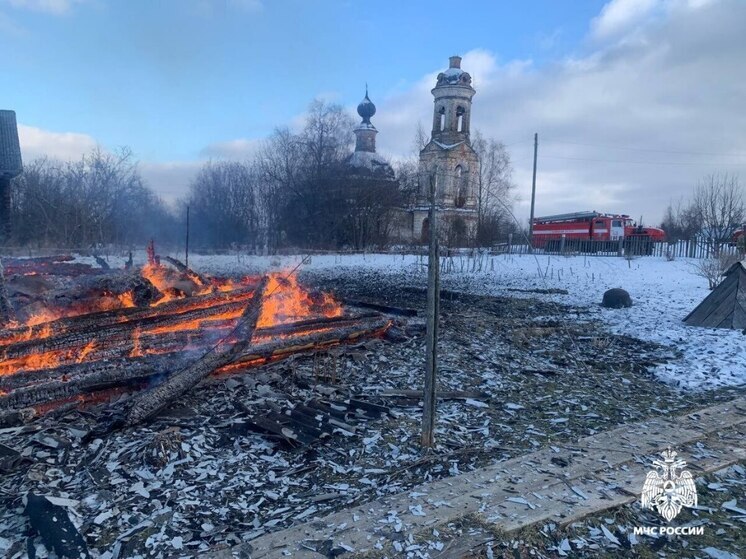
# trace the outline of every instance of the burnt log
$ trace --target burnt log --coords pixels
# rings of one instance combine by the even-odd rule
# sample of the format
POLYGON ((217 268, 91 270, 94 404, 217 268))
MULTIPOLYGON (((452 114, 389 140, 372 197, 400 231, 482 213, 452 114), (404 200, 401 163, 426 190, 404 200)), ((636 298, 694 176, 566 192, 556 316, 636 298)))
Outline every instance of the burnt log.
POLYGON ((190 279, 200 286, 208 286, 210 282, 177 259, 169 256, 164 256, 161 258, 173 266, 180 272, 185 275, 190 279))
MULTIPOLYGON (((0 375, 0 391, 9 392, 19 388, 57 380, 66 381, 112 369, 124 371, 122 379, 128 378, 126 370, 133 367, 137 368, 142 360, 165 359, 174 352, 181 351, 187 346, 196 350, 215 343, 218 330, 202 329, 151 334, 135 332, 131 337, 111 345, 109 338, 99 346, 93 347, 87 355, 85 362, 77 363, 74 354, 58 357, 59 364, 51 367, 22 369, 5 375, 0 375)), ((289 344, 287 337, 296 338, 304 333, 335 332, 342 328, 355 327, 367 328, 370 319, 378 316, 366 314, 353 317, 348 316, 300 321, 256 330, 255 338, 260 340, 272 336, 281 335, 280 346, 289 344)), ((0 371, 10 364, 0 362, 0 371)), ((231 328, 235 326, 235 319, 229 323, 231 328)))
POLYGON ((59 335, 55 335, 40 339, 32 339, 9 344, 0 347, 0 363, 5 360, 17 359, 31 355, 80 347, 97 340, 104 340, 115 341, 117 336, 130 336, 138 328, 143 330, 170 327, 180 323, 193 322, 220 314, 234 313, 246 305, 244 297, 240 300, 198 309, 169 314, 165 313, 150 313, 142 318, 107 324, 93 324, 85 329, 75 330, 59 335))
POLYGON ((357 321, 352 325, 342 328, 336 328, 324 331, 319 331, 286 339, 275 340, 248 348, 232 363, 217 370, 218 373, 226 373, 237 372, 248 369, 298 353, 323 349, 336 345, 353 342, 360 339, 384 334, 391 322, 383 316, 372 319, 357 321))
POLYGON ((254 291, 252 287, 247 287, 228 292, 220 292, 186 298, 177 299, 146 308, 125 308, 91 313, 70 317, 63 318, 31 326, 10 329, 0 330, 0 345, 10 343, 16 340, 25 339, 47 337, 52 333, 57 334, 94 328, 100 328, 107 325, 116 324, 154 317, 163 317, 189 311, 210 308, 223 303, 243 301, 251 297, 254 291))
POLYGON ((154 388, 135 397, 124 418, 124 425, 133 426, 155 415, 175 399, 185 394, 214 370, 230 363, 244 351, 250 345, 260 313, 265 290, 269 278, 265 276, 258 285, 252 298, 246 307, 237 326, 230 336, 238 340, 232 346, 225 343, 219 343, 195 363, 183 370, 170 376, 166 381, 154 388))
POLYGON ((147 375, 149 371, 165 369, 169 362, 173 365, 173 356, 165 355, 150 355, 139 357, 129 357, 106 361, 72 364, 29 372, 20 372, 8 375, 0 376, 0 392, 7 393, 0 397, 0 408, 13 406, 4 406, 3 403, 17 391, 26 388, 38 387, 41 392, 57 382, 67 383, 98 375, 102 378, 119 379, 125 380, 133 376, 147 375))
MULTIPOLYGON (((154 356, 61 367, 42 371, 39 375, 17 374, 0 378, 0 390, 10 392, 0 397, 0 410, 9 410, 11 414, 31 406, 63 400, 118 386, 153 385, 157 380, 173 376, 173 361, 169 362, 170 356, 154 356), (31 376, 38 381, 34 384, 21 384, 31 376)), ((244 348, 233 364, 217 368, 216 374, 243 372, 270 362, 277 361, 299 352, 318 351, 332 346, 382 334, 390 323, 385 317, 361 319, 344 327, 302 334, 290 338, 274 339, 244 348)), ((346 429, 346 425, 336 425, 346 429)))
POLYGON ((8 275, 15 274, 20 274, 24 275, 33 274, 44 275, 67 276, 76 277, 86 275, 99 275, 109 273, 108 271, 100 268, 93 268, 90 264, 76 263, 68 263, 53 262, 28 265, 23 263, 15 264, 6 264, 6 272, 8 275))

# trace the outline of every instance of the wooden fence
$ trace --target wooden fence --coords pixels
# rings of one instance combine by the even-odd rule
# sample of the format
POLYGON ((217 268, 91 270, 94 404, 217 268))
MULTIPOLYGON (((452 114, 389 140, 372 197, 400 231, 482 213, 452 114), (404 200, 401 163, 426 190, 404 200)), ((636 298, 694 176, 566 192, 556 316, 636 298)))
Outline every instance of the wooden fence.
MULTIPOLYGON (((721 255, 745 256, 743 248, 730 243, 717 243, 701 239, 681 240, 673 243, 665 242, 654 242, 643 240, 634 239, 620 242, 600 241, 587 241, 571 243, 558 242, 541 249, 535 247, 532 252, 542 254, 560 254, 569 255, 576 254, 606 256, 653 256, 673 259, 678 258, 694 258, 701 259, 717 257, 721 255)), ((510 240, 493 248, 495 253, 526 254, 531 252, 529 244, 513 244, 510 240)))

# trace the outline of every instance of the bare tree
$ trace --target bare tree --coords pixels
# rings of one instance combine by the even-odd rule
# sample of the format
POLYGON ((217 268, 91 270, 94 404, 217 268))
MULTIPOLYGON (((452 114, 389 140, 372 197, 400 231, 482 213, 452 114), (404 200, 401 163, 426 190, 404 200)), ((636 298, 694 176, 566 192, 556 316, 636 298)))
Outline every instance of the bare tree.
POLYGON ((254 165, 249 163, 224 161, 226 162, 209 162, 204 165, 192 183, 188 202, 193 216, 194 244, 213 247, 227 247, 233 245, 248 245, 254 247, 262 246, 264 241, 260 226, 261 214, 258 192, 258 172, 254 165))
POLYGON ((354 121, 341 106, 316 100, 311 103, 304 128, 298 135, 287 129, 278 129, 265 144, 259 154, 257 163, 261 174, 260 194, 265 203, 269 245, 274 249, 284 243, 299 246, 332 247, 342 243, 340 230, 347 202, 345 198, 346 188, 338 181, 344 173, 343 162, 352 144, 354 121))
POLYGON ((150 237, 157 236, 165 242, 171 241, 175 228, 175 220, 163 203, 143 182, 137 169, 137 164, 129 150, 124 148, 112 153, 97 149, 75 162, 61 163, 44 158, 28 163, 24 172, 14 184, 13 207, 14 216, 13 241, 19 244, 87 248, 95 245, 110 244, 129 245, 143 243, 150 237))
POLYGON ((661 226, 665 232, 669 242, 693 239, 702 229, 701 218, 700 213, 692 203, 686 204, 680 199, 675 203, 670 203, 666 210, 661 226))
POLYGON ((692 205, 701 226, 701 232, 706 239, 716 245, 728 241, 735 230, 744 221, 744 208, 743 189, 739 183, 738 176, 727 174, 710 174, 701 180, 695 190, 692 205))
POLYGON ((477 240, 479 244, 490 244, 496 241, 502 232, 501 229, 506 230, 511 219, 510 212, 514 199, 512 193, 515 188, 512 178, 512 165, 509 153, 503 143, 492 139, 486 139, 477 130, 472 141, 472 146, 479 156, 480 165, 477 180, 477 240))

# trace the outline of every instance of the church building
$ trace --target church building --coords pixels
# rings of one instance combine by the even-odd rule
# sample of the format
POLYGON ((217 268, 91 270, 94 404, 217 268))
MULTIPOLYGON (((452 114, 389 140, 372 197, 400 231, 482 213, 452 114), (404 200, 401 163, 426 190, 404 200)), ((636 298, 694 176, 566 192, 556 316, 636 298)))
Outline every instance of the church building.
POLYGON ((449 60, 449 68, 437 76, 437 83, 431 91, 434 99, 432 130, 430 142, 421 150, 419 158, 419 182, 418 191, 414 204, 403 212, 400 223, 400 235, 405 242, 426 243, 429 236, 428 218, 430 183, 434 181, 437 201, 439 234, 449 246, 465 246, 475 237, 477 221, 477 195, 479 171, 479 157, 471 145, 470 126, 472 99, 476 92, 470 74, 461 69, 461 56, 452 56, 449 60))

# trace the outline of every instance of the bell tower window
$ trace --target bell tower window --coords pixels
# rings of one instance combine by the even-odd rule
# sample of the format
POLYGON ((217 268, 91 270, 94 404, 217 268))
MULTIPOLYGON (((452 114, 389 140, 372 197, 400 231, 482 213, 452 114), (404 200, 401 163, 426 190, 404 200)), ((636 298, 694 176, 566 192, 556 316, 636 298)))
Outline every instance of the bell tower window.
POLYGON ((466 183, 467 176, 464 174, 462 166, 458 165, 455 169, 454 177, 455 181, 455 194, 454 205, 458 208, 463 208, 466 203, 467 192, 466 183))
POLYGON ((465 110, 463 107, 459 106, 457 109, 456 113, 457 117, 457 131, 460 132, 465 132, 464 121, 465 110))
POLYGON ((441 107, 438 112, 439 114, 439 130, 441 131, 445 130, 445 125, 446 121, 445 112, 446 112, 444 107, 441 107))

